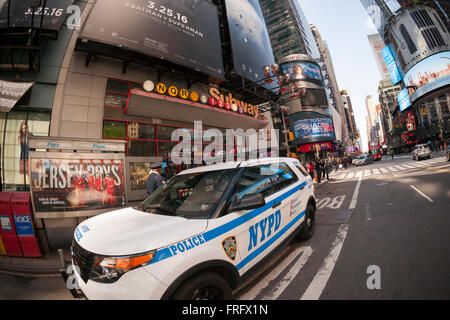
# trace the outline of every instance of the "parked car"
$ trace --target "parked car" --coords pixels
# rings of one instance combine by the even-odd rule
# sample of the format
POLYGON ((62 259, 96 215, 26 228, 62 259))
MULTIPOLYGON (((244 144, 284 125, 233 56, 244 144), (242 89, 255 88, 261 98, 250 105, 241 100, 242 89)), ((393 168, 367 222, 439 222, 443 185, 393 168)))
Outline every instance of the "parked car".
POLYGON ((418 144, 420 145, 416 145, 412 153, 413 157, 413 160, 417 160, 419 161, 421 159, 431 159, 431 152, 430 147, 426 144, 418 144))
MULTIPOLYGON (((288 243, 295 237, 301 240, 311 239, 314 231, 316 204, 312 179, 296 158, 268 158, 262 159, 213 165, 186 170, 174 177, 135 208, 125 208, 100 215, 82 222, 75 230, 72 248, 72 261, 70 266, 80 288, 69 289, 76 296, 84 295, 89 299, 135 299, 226 300, 231 299, 233 290, 241 283, 245 274, 276 249, 288 243)), ((69 274, 62 272, 66 282, 69 274)))
POLYGON ((354 160, 353 164, 356 166, 360 166, 370 164, 372 164, 374 161, 371 155, 369 154, 364 154, 359 156, 355 159, 354 160))

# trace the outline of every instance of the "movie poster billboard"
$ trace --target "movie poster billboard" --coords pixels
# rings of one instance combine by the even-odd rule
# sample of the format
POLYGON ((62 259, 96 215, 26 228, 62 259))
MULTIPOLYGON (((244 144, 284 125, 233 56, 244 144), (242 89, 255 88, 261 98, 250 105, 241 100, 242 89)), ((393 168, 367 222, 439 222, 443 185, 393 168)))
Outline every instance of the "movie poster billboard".
POLYGON ((151 170, 151 163, 149 162, 130 162, 129 165, 130 185, 130 189, 134 191, 137 190, 146 190, 146 182, 149 176, 151 170))
POLYGON ((44 8, 40 5, 34 12, 34 21, 32 17, 33 13, 30 7, 30 1, 14 1, 0 0, 0 29, 8 27, 8 10, 9 12, 9 28, 30 28, 33 20, 35 28, 40 28, 41 24, 41 19, 43 16, 42 28, 48 30, 59 31, 61 28, 66 18, 68 7, 73 4, 74 0, 47 0, 44 8))
POLYGON ((123 207, 126 203, 126 199, 124 175, 124 160, 75 159, 75 158, 60 159, 30 158, 31 180, 31 190, 35 212, 54 212, 83 211, 123 207))
POLYGON ((332 118, 312 118, 293 121, 293 125, 296 141, 300 144, 316 142, 325 141, 333 141, 335 138, 333 123, 332 118))
MULTIPOLYGON (((255 82, 265 78, 264 71, 264 66, 272 66, 275 62, 272 48, 268 32, 260 4, 258 0, 225 0, 231 43, 234 65, 234 70, 238 75, 255 82)), ((276 87, 276 81, 271 84, 261 84, 268 88, 272 88, 276 87)))
POLYGON ((197 0, 97 0, 80 38, 102 42, 126 48, 175 63, 220 79, 224 79, 224 71, 221 44, 218 11, 216 6, 209 1, 197 0))
POLYGON ((289 74, 291 81, 307 81, 323 87, 324 86, 322 73, 319 65, 310 61, 297 61, 293 62, 282 64, 282 70, 284 74, 289 74))

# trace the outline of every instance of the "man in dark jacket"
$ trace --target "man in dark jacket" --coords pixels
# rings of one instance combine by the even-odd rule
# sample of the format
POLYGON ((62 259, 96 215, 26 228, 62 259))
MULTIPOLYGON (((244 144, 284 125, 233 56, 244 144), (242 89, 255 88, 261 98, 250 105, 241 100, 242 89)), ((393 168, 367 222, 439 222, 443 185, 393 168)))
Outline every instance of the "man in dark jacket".
POLYGON ((150 195, 153 193, 160 187, 164 184, 164 179, 161 175, 162 166, 161 162, 157 162, 157 163, 152 164, 150 173, 148 178, 146 182, 147 193, 150 195))

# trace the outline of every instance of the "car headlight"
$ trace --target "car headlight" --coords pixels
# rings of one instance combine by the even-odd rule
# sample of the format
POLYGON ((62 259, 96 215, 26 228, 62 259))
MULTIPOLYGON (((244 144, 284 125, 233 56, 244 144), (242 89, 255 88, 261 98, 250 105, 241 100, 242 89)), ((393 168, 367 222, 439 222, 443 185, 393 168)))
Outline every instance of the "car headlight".
POLYGON ((122 257, 107 257, 97 256, 91 270, 91 275, 89 279, 96 282, 105 283, 113 283, 117 281, 122 275, 131 270, 141 267, 145 266, 152 262, 156 251, 154 250, 151 252, 139 255, 134 256, 122 257))

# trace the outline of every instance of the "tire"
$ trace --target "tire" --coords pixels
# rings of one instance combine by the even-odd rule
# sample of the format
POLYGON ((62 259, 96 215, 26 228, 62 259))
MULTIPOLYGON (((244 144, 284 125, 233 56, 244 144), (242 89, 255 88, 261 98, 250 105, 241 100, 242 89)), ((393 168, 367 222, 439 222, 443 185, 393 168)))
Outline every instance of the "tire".
POLYGON ((315 227, 315 210, 313 205, 312 204, 308 204, 305 215, 305 219, 302 225, 301 230, 298 235, 298 239, 304 241, 311 239, 314 233, 315 227))
POLYGON ((229 284, 223 277, 216 273, 212 272, 207 272, 203 274, 198 274, 185 281, 176 291, 172 297, 173 300, 231 300, 232 296, 232 291, 229 284))

